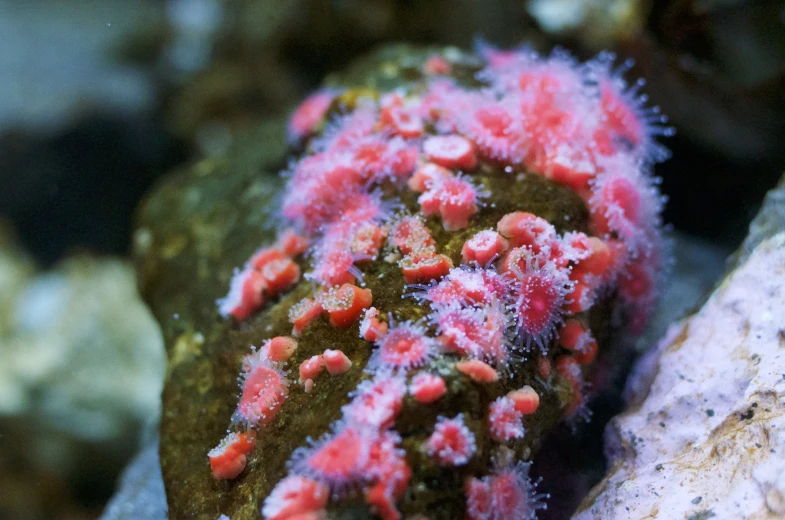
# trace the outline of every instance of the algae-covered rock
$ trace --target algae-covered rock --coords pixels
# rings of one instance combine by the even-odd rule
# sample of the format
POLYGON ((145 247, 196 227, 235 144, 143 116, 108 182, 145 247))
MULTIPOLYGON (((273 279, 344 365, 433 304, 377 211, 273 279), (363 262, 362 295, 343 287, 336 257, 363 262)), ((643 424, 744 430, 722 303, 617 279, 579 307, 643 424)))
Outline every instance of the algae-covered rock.
POLYGON ((543 503, 527 476, 527 462, 549 431, 564 418, 576 422, 587 415, 584 392, 598 348, 606 352, 613 330, 610 317, 638 328, 652 304, 660 264, 659 198, 647 175, 650 162, 663 154, 652 138, 658 131, 638 120, 644 108, 625 105, 626 88, 604 59, 578 67, 565 55, 541 58, 529 53, 486 50, 482 56, 396 47, 383 51, 328 82, 329 87, 306 100, 287 125, 264 124, 222 157, 202 162, 167 179, 141 208, 135 248, 142 292, 163 326, 169 359, 161 428, 161 463, 171 518, 259 518, 286 518, 298 511, 339 518, 401 517, 482 518, 482 510, 532 519, 543 503), (286 133, 302 158, 289 166, 286 188, 275 172, 286 165, 286 133))

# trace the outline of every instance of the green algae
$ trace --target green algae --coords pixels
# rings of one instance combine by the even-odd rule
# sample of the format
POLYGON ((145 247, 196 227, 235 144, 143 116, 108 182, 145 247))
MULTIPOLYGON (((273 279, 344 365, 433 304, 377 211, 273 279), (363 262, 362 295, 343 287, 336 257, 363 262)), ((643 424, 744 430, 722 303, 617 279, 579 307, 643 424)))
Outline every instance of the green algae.
MULTIPOLYGON (((286 161, 283 122, 265 123, 239 140, 226 156, 194 165, 169 177, 140 208, 135 252, 141 290, 162 325, 169 357, 161 426, 161 461, 171 518, 211 518, 223 513, 234 519, 258 518, 261 502, 286 473, 286 463, 295 449, 326 433, 357 384, 369 375, 362 373, 372 351, 371 344, 359 338, 357 323, 346 329, 332 328, 324 314, 309 325, 298 339, 299 348, 289 362, 290 378, 296 380, 296 368, 302 361, 329 348, 342 350, 353 362, 351 370, 340 376, 319 375, 310 394, 292 380, 288 399, 274 421, 261 429, 243 475, 230 482, 214 480, 205 454, 224 436, 239 395, 238 378, 243 356, 266 339, 292 332, 287 313, 292 304, 313 293, 310 281, 301 281, 294 289, 242 323, 221 319, 214 301, 226 294, 234 268, 243 264, 258 247, 272 242, 281 224, 273 211, 282 182, 276 173, 286 161)), ((428 514, 431 519, 463 517, 463 482, 466 476, 487 474, 493 457, 530 458, 549 431, 561 420, 564 403, 570 399, 569 388, 557 378, 541 379, 533 362, 515 361, 496 384, 478 385, 454 370, 451 357, 444 356, 427 369, 443 376, 450 392, 438 402, 424 407, 408 397, 396 422, 414 474, 406 495, 399 505, 404 515, 428 514), (467 424, 477 437, 478 453, 465 468, 439 468, 420 448, 438 416, 452 417, 463 412, 467 424), (494 399, 528 383, 542 397, 539 411, 523 419, 527 435, 500 448, 488 436, 485 420, 488 406, 494 399)), ((490 193, 468 227, 454 234, 444 231, 438 218, 424 219, 440 250, 459 266, 462 244, 475 232, 494 227, 501 216, 513 210, 529 211, 549 220, 559 232, 587 230, 588 212, 582 200, 573 191, 539 176, 483 164, 470 178, 490 193)), ((427 305, 404 296, 404 280, 398 265, 381 259, 361 266, 365 283, 373 292, 373 305, 398 320, 418 320, 428 313, 427 305)), ((369 518, 369 512, 358 494, 331 508, 330 518, 369 518)), ((417 213, 416 194, 400 193, 401 204, 412 213, 417 213)), ((389 73, 393 53, 385 57, 389 73)))

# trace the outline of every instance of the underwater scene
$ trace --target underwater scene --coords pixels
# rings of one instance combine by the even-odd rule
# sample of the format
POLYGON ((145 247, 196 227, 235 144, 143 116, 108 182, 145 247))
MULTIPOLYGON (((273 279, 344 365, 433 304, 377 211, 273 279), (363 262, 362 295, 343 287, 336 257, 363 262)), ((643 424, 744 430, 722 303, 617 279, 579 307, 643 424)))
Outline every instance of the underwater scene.
POLYGON ((41 0, 0 0, 0 170, 6 179, 0 204, 0 519, 131 520, 458 520, 785 519, 785 2, 764 0, 41 0))

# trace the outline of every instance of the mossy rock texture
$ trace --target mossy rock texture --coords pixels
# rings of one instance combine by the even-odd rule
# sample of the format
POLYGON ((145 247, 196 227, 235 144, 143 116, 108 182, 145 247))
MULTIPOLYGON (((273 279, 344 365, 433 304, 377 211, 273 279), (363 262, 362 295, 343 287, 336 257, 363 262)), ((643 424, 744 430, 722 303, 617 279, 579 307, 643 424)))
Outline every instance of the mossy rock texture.
MULTIPOLYGON (((240 137, 224 157, 205 160, 172 174, 152 192, 139 211, 134 248, 141 292, 162 325, 168 357, 168 367, 163 395, 160 456, 171 519, 212 519, 224 513, 234 520, 259 518, 261 503, 287 471, 286 463, 295 449, 328 431, 359 382, 370 377, 363 370, 372 352, 372 345, 359 337, 357 324, 344 330, 332 327, 322 315, 298 339, 299 346, 287 367, 292 381, 296 380, 296 367, 304 360, 329 348, 341 349, 354 363, 348 372, 338 377, 320 376, 312 393, 293 382, 286 402, 273 422, 262 429, 244 472, 235 480, 219 481, 212 477, 206 453, 224 436, 239 395, 238 379, 243 357, 266 339, 292 333, 287 314, 292 304, 313 293, 312 283, 306 279, 242 323, 220 317, 215 301, 226 294, 234 269, 241 265, 261 246, 274 242, 276 232, 285 226, 277 213, 277 198, 283 183, 278 171, 286 166, 288 154, 283 121, 267 121, 240 137)), ((439 402, 424 407, 408 396, 396 422, 413 476, 405 495, 398 505, 405 518, 425 513, 432 519, 464 517, 463 481, 468 476, 488 473, 492 457, 531 458, 543 438, 561 419, 571 391, 559 377, 540 378, 534 352, 529 361, 513 362, 496 383, 481 385, 456 372, 451 357, 439 358, 430 369, 445 378, 449 393, 439 402), (526 435, 500 452, 487 434, 486 413, 490 401, 528 383, 541 395, 540 409, 524 419, 526 435), (441 468, 421 450, 437 416, 451 417, 461 412, 477 438, 477 455, 462 468, 441 468)), ((587 231, 589 214, 582 199, 571 190, 537 175, 481 165, 471 179, 492 193, 464 231, 447 233, 436 218, 425 219, 439 250, 459 266, 461 246, 474 233, 494 226, 503 214, 517 210, 532 212, 550 221, 559 231, 587 231)), ((417 320, 426 314, 428 305, 403 295, 404 282, 399 267, 381 259, 362 265, 365 283, 372 291, 375 306, 399 320, 417 320)), ((362 88, 392 88, 396 82, 417 80, 416 74, 407 75, 407 64, 424 58, 406 47, 393 47, 371 57, 372 66, 367 63, 353 67, 349 76, 330 78, 332 84, 352 84, 362 88)), ((373 518, 359 494, 329 507, 330 518, 373 518)), ((412 212, 417 212, 416 197, 403 195, 400 202, 412 212)), ((471 70, 471 57, 465 56, 467 70, 471 70)), ((300 268, 306 269, 305 259, 299 258, 300 268)), ((591 323, 603 321, 594 315, 591 323)))

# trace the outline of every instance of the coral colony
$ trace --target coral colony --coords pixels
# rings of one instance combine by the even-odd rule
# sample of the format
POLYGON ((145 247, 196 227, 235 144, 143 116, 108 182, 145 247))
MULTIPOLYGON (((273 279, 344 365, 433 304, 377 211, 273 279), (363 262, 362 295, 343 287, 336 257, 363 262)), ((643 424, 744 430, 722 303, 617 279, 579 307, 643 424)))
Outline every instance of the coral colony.
MULTIPOLYGON (((341 90, 323 90, 306 99, 291 117, 289 138, 305 147, 305 155, 292 166, 281 210, 289 225, 274 245, 258 250, 233 278, 228 295, 219 302, 221 315, 243 321, 304 277, 314 285, 313 295, 290 307, 291 337, 273 337, 244 357, 240 397, 229 433, 208 455, 215 479, 234 479, 242 472, 257 437, 285 406, 289 392, 314 392, 317 378, 337 377, 354 367, 342 350, 328 349, 303 361, 295 372, 286 366, 298 347, 296 337, 323 313, 334 328, 357 327, 371 352, 364 379, 328 433, 293 452, 286 475, 264 501, 260 514, 268 520, 324 518, 327 503, 358 495, 383 519, 401 518, 397 505, 406 492, 412 472, 395 421, 404 406, 434 407, 450 390, 434 364, 446 362, 472 385, 488 385, 508 376, 519 362, 535 362, 543 379, 555 374, 568 384, 573 396, 562 412, 567 419, 586 415, 582 367, 593 362, 599 348, 587 324, 587 311, 601 298, 613 295, 634 327, 640 327, 653 302, 656 277, 662 267, 659 211, 662 203, 649 169, 668 154, 654 139, 668 132, 656 110, 644 107, 645 98, 624 83, 609 54, 581 65, 560 51, 546 58, 525 50, 503 51, 486 48, 481 53, 487 67, 476 76, 479 86, 465 87, 449 77, 452 64, 438 55, 426 60, 418 87, 389 93, 348 106, 340 103, 341 90), (517 171, 539 174, 578 193, 588 208, 590 234, 570 231, 560 235, 552 223, 532 213, 514 210, 464 241, 460 266, 444 254, 426 224, 436 222, 447 232, 458 233, 494 202, 494 195, 472 176, 486 164, 505 169, 515 184, 517 171), (373 307, 374 296, 363 282, 363 265, 373 261, 396 263, 405 278, 407 295, 428 311, 424 320, 395 322, 389 309, 373 307), (406 212, 397 197, 404 192, 416 192, 419 212, 406 212)), ((419 450, 441 467, 464 467, 477 453, 478 424, 495 444, 510 443, 525 437, 524 417, 537 411, 541 396, 528 384, 490 402, 483 421, 468 421, 464 414, 438 418, 419 450)), ((545 503, 528 477, 528 463, 495 461, 490 473, 465 479, 466 517, 472 520, 531 520, 545 503)))

